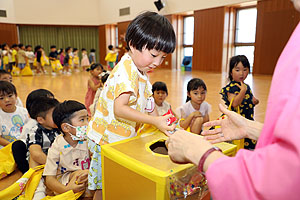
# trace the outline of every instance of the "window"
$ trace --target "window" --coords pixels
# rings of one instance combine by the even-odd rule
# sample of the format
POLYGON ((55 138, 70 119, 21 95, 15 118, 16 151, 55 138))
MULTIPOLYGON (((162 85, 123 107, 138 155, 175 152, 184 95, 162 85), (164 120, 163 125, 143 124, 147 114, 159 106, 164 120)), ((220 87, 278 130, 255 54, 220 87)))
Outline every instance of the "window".
POLYGON ((238 9, 236 13, 236 20, 235 41, 235 55, 244 55, 248 58, 250 65, 250 70, 252 71, 254 59, 254 49, 256 30, 257 9, 255 8, 246 8, 242 9, 238 9))
POLYGON ((184 56, 193 56, 193 51, 194 33, 194 17, 192 16, 186 16, 188 17, 184 17, 183 22, 183 50, 184 56))

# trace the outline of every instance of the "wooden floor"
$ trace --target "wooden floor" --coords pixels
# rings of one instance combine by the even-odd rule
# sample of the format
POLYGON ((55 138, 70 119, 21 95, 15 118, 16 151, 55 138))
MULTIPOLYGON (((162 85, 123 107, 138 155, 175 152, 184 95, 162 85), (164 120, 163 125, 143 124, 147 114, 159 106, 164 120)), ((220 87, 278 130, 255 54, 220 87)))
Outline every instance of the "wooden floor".
MULTIPOLYGON (((161 69, 157 69, 149 75, 151 84, 157 81, 162 81, 166 83, 168 88, 169 94, 167 100, 175 110, 179 106, 185 103, 186 97, 186 89, 189 79, 197 77, 203 79, 207 86, 208 91, 206 101, 212 105, 212 112, 210 115, 210 119, 215 119, 221 115, 218 109, 218 104, 222 103, 221 96, 219 93, 220 89, 227 83, 226 74, 201 72, 200 71, 188 72, 184 72, 161 69)), ((87 89, 87 81, 89 77, 89 72, 79 72, 70 76, 64 75, 53 76, 49 75, 22 77, 14 77, 13 82, 17 89, 18 94, 25 106, 25 104, 27 95, 33 90, 43 88, 50 90, 59 101, 70 100, 77 100, 83 103, 87 89)), ((255 96, 261 101, 255 108, 255 120, 263 122, 265 114, 268 95, 271 82, 271 76, 249 75, 245 81, 250 85, 255 96)), ((18 171, 15 174, 0 181, 0 191, 17 180, 21 175, 18 171)))
MULTIPOLYGON (((226 74, 201 72, 202 71, 184 72, 161 69, 156 69, 155 71, 149 74, 150 82, 153 83, 156 81, 162 81, 166 83, 168 88, 169 94, 167 101, 171 104, 173 109, 175 109, 179 106, 185 103, 186 97, 186 88, 189 80, 196 77, 203 79, 207 86, 208 91, 206 101, 212 105, 212 112, 210 116, 211 119, 215 119, 221 114, 218 110, 218 104, 223 102, 219 93, 220 89, 227 83, 226 74)), ((53 76, 47 75, 24 77, 14 77, 13 82, 16 87, 19 96, 25 105, 27 95, 33 90, 43 88, 50 90, 59 101, 74 99, 84 103, 84 100, 87 89, 87 81, 89 77, 89 72, 79 72, 70 76, 64 75, 53 76)), ((255 108, 255 119, 261 122, 265 121, 264 120, 267 99, 272 76, 265 76, 257 75, 255 76, 249 75, 245 81, 250 85, 255 96, 261 101, 255 108)))

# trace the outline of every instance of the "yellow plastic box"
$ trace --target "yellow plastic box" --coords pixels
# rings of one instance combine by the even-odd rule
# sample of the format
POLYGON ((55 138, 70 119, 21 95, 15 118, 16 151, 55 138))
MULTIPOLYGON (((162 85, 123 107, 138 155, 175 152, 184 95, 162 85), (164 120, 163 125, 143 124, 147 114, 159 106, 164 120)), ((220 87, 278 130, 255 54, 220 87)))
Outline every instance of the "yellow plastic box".
MULTIPOLYGON (((167 137, 162 132, 157 132, 153 133, 147 133, 133 138, 110 144, 101 146, 103 186, 103 199, 108 200, 162 200, 169 199, 167 181, 170 176, 193 167, 192 164, 179 165, 172 162, 168 155, 164 155, 152 152, 149 146, 157 141, 166 140, 167 137)), ((236 145, 225 143, 220 143, 215 146, 220 147, 226 155, 233 156, 236 152, 236 145)))

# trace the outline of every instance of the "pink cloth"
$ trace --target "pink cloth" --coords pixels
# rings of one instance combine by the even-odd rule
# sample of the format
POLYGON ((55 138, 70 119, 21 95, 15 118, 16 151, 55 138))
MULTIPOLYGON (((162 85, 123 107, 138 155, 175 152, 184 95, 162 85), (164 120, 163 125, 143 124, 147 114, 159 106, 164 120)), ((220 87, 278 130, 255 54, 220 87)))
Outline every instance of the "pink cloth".
MULTIPOLYGON (((85 105, 88 112, 89 116, 91 116, 91 113, 89 108, 92 103, 93 105, 94 96, 95 98, 96 91, 93 91, 91 87, 88 86, 88 90, 85 97, 85 105)), ((93 77, 92 80, 94 83, 96 85, 100 83, 100 80, 93 77)))
POLYGON ((90 64, 89 60, 87 55, 83 53, 82 55, 81 66, 89 66, 90 64))
POLYGON ((206 173, 209 187, 214 200, 223 199, 228 199, 232 200, 237 199, 270 199, 274 200, 289 199, 300 199, 300 106, 300 23, 299 23, 279 59, 274 73, 268 101, 265 122, 262 132, 255 150, 254 151, 240 150, 235 157, 227 157, 219 159, 212 164, 206 173))

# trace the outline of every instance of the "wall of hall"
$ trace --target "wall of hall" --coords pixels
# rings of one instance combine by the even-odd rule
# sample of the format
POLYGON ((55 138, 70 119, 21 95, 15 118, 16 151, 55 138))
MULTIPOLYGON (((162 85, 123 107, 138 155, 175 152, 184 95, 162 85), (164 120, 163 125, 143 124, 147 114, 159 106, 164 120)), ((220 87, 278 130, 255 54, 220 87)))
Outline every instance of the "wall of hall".
MULTIPOLYGON (((136 15, 145 10, 156 11, 154 3, 155 0, 108 0, 90 0, 86 1, 78 0, 44 0, 40 1, 34 0, 0 0, 0 8, 6 10, 9 15, 9 18, 0 18, 0 22, 14 23, 19 24, 54 24, 77 25, 97 25, 108 24, 132 20, 136 15), (130 15, 122 17, 119 16, 119 8, 130 7, 130 15)), ((180 0, 162 0, 165 4, 165 8, 160 11, 161 14, 166 15, 190 11, 210 8, 247 2, 251 0, 189 0, 182 1, 180 0)))

